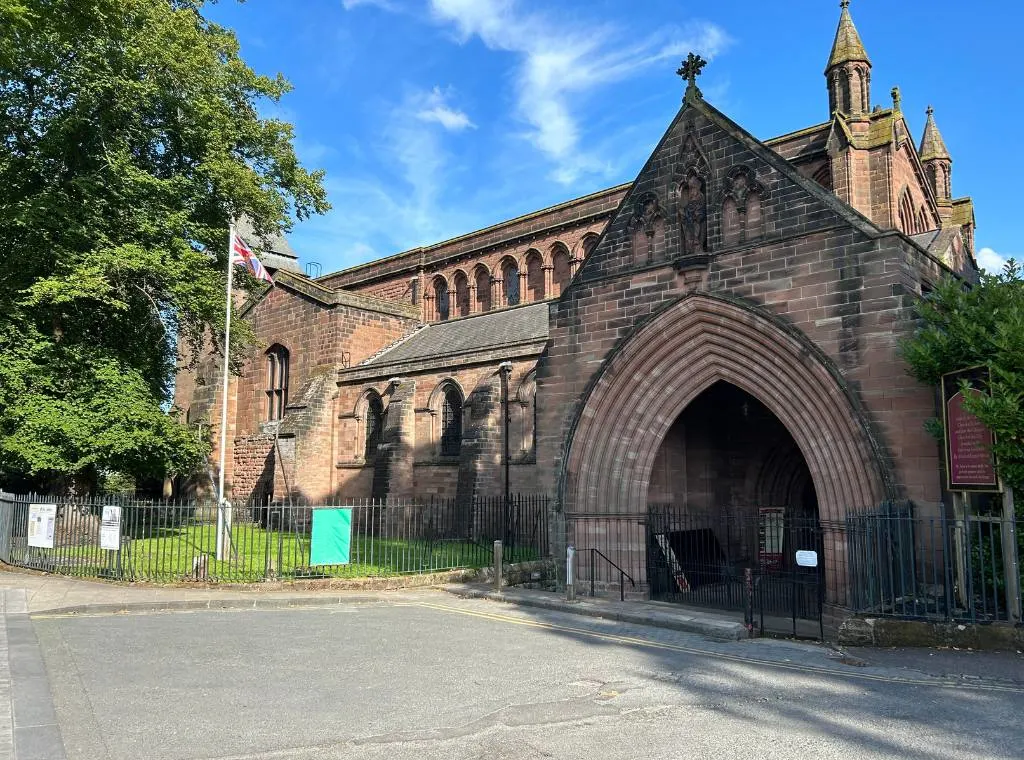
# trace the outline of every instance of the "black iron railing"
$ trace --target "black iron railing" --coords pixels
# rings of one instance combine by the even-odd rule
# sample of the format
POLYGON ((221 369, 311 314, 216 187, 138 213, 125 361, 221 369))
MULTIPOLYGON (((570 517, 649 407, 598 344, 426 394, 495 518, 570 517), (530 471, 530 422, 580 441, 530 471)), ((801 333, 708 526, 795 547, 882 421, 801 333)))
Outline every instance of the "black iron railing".
POLYGON ((625 579, 628 579, 635 590, 636 586, 635 580, 630 576, 620 567, 602 552, 595 548, 590 548, 591 557, 590 566, 590 593, 591 597, 596 596, 596 583, 595 568, 597 565, 597 556, 602 559, 615 570, 619 572, 620 601, 624 601, 625 591, 625 579))
POLYGON ((16 496, 0 493, 0 560, 12 565, 74 576, 160 582, 184 581, 253 582, 271 579, 380 576, 425 573, 491 565, 494 540, 503 540, 506 563, 533 560, 548 556, 548 498, 536 496, 494 498, 340 502, 332 504, 251 504, 219 513, 215 502, 146 502, 116 498, 58 501, 38 496, 16 496), (344 509, 351 528, 345 564, 314 563, 313 530, 315 512, 326 509, 344 509), (115 529, 108 518, 113 515, 104 507, 117 507, 121 512, 115 529), (220 544, 218 552, 218 522, 224 523, 220 544), (39 529, 51 535, 37 538, 39 529))

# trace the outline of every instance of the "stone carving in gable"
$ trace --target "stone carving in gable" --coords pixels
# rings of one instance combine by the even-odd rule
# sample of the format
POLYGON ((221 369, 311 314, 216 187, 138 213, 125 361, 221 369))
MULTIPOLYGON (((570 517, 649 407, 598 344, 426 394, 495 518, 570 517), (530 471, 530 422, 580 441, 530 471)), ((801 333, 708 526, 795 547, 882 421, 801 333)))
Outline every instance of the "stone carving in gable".
POLYGON ((725 180, 722 201, 722 238, 725 245, 730 246, 758 239, 761 235, 761 223, 762 219, 761 200, 764 194, 764 188, 756 179, 755 173, 749 166, 739 165, 730 170, 725 180))
POLYGON ((683 255, 695 255, 707 252, 707 217, 706 180, 695 173, 690 173, 678 187, 678 214, 680 223, 683 255))
POLYGON ((693 133, 689 132, 684 139, 673 187, 676 205, 676 213, 680 229, 682 257, 700 256, 708 252, 707 233, 707 202, 708 182, 710 175, 710 165, 700 148, 693 133))
POLYGON ((632 234, 633 256, 633 264, 648 263, 653 262, 656 249, 663 244, 664 236, 664 216, 658 196, 652 192, 646 192, 639 196, 635 203, 633 215, 629 226, 632 234))

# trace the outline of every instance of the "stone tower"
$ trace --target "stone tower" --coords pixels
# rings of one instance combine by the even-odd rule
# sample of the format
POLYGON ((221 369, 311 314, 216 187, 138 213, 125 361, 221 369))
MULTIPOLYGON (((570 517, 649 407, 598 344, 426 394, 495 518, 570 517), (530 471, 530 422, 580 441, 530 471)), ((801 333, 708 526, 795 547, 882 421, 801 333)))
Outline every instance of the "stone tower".
POLYGON ((830 116, 838 111, 849 117, 857 117, 866 116, 870 111, 870 83, 872 66, 849 12, 849 0, 841 0, 841 15, 835 39, 825 72, 829 91, 830 116))

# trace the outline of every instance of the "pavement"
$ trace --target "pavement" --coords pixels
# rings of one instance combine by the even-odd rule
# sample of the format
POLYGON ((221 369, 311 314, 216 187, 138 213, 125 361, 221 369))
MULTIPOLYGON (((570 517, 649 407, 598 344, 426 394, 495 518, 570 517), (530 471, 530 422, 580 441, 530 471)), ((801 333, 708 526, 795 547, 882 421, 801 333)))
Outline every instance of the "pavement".
MULTIPOLYGON (((670 681, 694 696, 707 685, 693 679, 696 672, 718 673, 716 691, 743 693, 751 684, 784 684, 785 700, 804 700, 797 683, 809 680, 826 695, 883 689, 877 698, 902 719, 931 726, 919 739, 949 734, 952 750, 934 754, 902 736, 858 755, 869 736, 854 732, 852 745, 837 740, 835 756, 1014 757, 1020 741, 1016 718, 1001 729, 990 715, 1024 708, 1024 654, 937 650, 846 650, 803 642, 747 638, 734 619, 660 603, 585 599, 571 603, 549 592, 470 585, 383 592, 297 589, 162 587, 102 583, 34 573, 0 571, 0 759, 198 758, 279 760, 362 757, 561 757, 588 756, 547 735, 540 713, 562 710, 563 691, 531 692, 532 713, 510 717, 506 710, 522 696, 511 682, 523 658, 561 669, 565 657, 600 660, 607 651, 615 652, 606 680, 582 678, 582 683, 632 682, 637 658, 672 664, 670 681), (390 699, 413 710, 417 718, 396 734, 359 708, 355 712, 384 732, 368 744, 362 741, 364 725, 317 707, 327 697, 345 705, 352 695, 325 679, 329 673, 359 686, 358 694, 394 717, 390 699), (276 708, 291 699, 287 684, 306 696, 308 716, 296 704, 280 737, 261 728, 237 736, 221 701, 258 726, 283 720, 276 708), (453 729, 464 716, 444 706, 450 698, 474 715, 478 698, 494 705, 501 717, 461 734, 453 729), (497 733, 530 735, 544 751, 513 753, 482 740, 497 733), (173 733, 196 722, 201 740, 187 752, 177 752, 173 733), (334 658, 363 663, 370 673, 339 671, 334 658), (436 716, 405 692, 430 692, 436 716), (126 740, 123 722, 150 700, 126 740), (465 678, 492 684, 495 694, 479 695, 465 678), (958 704, 964 714, 929 709, 936 704, 958 704), (919 689, 954 692, 959 696, 923 697, 919 689), (406 686, 381 697, 380 683, 406 686), (255 752, 253 736, 277 749, 255 752), (980 724, 974 712, 982 703, 990 713, 980 724), (439 672, 420 673, 427 661, 438 663, 439 672), (487 667, 499 668, 505 675, 498 684, 487 667), (313 718, 334 727, 322 735, 313 718), (980 725, 995 732, 990 738, 977 734, 980 725), (302 728, 321 738, 310 744, 302 728), (565 640, 574 643, 571 653, 560 649, 565 640), (949 725, 932 726, 941 713, 949 725), (170 717, 185 721, 172 731, 170 717), (948 727, 963 723, 960 736, 948 727)), ((663 712, 687 723, 691 716, 672 700, 655 708, 646 698, 626 711, 640 710, 669 737, 678 736, 677 725, 660 725, 663 712)), ((833 756, 810 721, 810 703, 792 728, 812 750, 806 756, 833 756)), ((579 739, 579 726, 628 714, 584 709, 554 721, 579 739)), ((661 693, 659 676, 642 676, 636 693, 661 693)), ((834 706, 849 722, 829 730, 841 734, 857 721, 841 699, 834 706)), ((707 745, 702 750, 730 758, 735 747, 707 745)), ((748 756, 774 757, 766 748, 747 744, 748 756)), ((889 721, 892 715, 870 708, 874 721, 889 721)), ((624 746, 620 753, 602 753, 603 757, 632 757, 624 746)), ((602 703, 601 688, 586 698, 602 703)))

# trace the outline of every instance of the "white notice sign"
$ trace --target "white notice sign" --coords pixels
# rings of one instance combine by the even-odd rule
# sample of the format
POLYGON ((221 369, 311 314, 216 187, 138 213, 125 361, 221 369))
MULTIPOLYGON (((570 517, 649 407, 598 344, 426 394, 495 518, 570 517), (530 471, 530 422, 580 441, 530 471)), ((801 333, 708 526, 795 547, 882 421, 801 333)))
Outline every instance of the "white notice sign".
POLYGON ((119 550, 121 538, 121 519, 122 511, 120 506, 105 505, 103 508, 101 525, 100 530, 100 544, 102 549, 109 550, 119 550))
POLYGON ((796 552, 796 560, 799 567, 818 567, 818 556, 816 551, 806 550, 801 550, 796 552))
POLYGON ((57 509, 57 504, 30 504, 29 509, 29 520, 27 538, 28 547, 49 548, 54 548, 55 528, 57 509))

